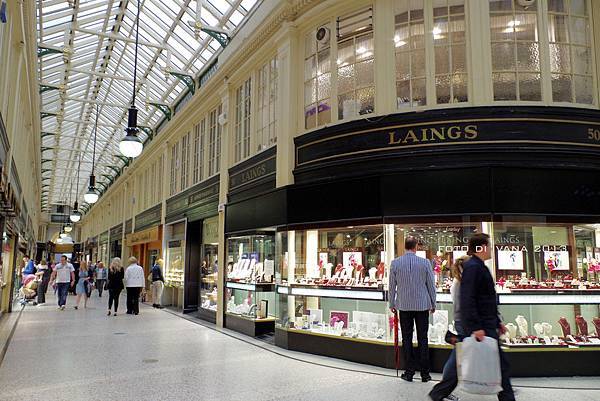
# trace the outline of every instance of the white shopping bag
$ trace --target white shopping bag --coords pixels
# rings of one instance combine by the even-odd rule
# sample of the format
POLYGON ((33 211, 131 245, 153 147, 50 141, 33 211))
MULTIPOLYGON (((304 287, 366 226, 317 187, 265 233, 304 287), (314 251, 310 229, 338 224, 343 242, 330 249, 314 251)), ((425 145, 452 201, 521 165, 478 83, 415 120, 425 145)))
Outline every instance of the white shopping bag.
POLYGON ((488 395, 493 395, 502 391, 501 382, 501 374, 498 344, 497 340, 486 336, 483 341, 479 342, 474 335, 464 339, 462 343, 457 344, 457 369, 460 388, 466 392, 473 394, 488 395))

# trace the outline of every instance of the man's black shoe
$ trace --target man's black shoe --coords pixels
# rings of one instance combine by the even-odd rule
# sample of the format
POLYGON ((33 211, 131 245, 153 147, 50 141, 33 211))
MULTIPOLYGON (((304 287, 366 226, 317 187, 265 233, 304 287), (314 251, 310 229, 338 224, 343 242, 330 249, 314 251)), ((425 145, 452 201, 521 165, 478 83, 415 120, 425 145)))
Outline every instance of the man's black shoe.
POLYGON ((413 380, 413 375, 410 374, 405 372, 406 373, 401 374, 400 378, 408 382, 412 382, 413 380))
POLYGON ((428 382, 432 380, 432 377, 428 374, 426 375, 422 375, 421 377, 421 381, 424 383, 428 382))

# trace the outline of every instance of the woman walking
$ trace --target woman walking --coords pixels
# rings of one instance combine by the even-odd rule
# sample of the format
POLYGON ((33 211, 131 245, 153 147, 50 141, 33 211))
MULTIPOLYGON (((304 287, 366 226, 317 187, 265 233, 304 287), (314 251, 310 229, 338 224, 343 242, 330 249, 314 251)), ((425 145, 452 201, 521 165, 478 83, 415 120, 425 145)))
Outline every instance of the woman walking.
POLYGON ((111 316, 111 308, 114 302, 114 316, 117 316, 118 307, 119 303, 119 297, 121 292, 124 287, 123 285, 124 273, 123 267, 121 263, 121 259, 117 257, 113 259, 109 267, 108 271, 106 287, 109 293, 108 309, 107 316, 111 316))
POLYGON ((127 292, 127 314, 139 315, 139 299, 141 291, 145 288, 145 280, 143 268, 137 264, 137 259, 134 257, 130 257, 128 261, 129 265, 125 272, 125 281, 127 292))
POLYGON ((43 259, 38 266, 36 275, 41 282, 38 287, 37 292, 38 301, 37 302, 39 306, 45 304, 45 297, 52 272, 52 269, 48 265, 45 259, 43 259))
MULTIPOLYGON (((443 376, 441 381, 435 385, 429 394, 432 401, 451 400, 458 400, 458 397, 451 395, 458 383, 457 377, 456 358, 456 351, 453 349, 443 369, 443 376)), ((454 280, 450 290, 454 308, 454 312, 455 328, 457 332, 457 337, 451 340, 452 345, 465 338, 465 333, 462 326, 460 306, 460 287, 463 269, 463 264, 471 257, 467 256, 462 256, 455 261, 451 268, 451 273, 454 280)))
POLYGON ((84 308, 87 308, 88 290, 89 286, 91 285, 89 281, 91 279, 89 275, 87 263, 86 261, 81 261, 79 269, 79 277, 76 286, 76 304, 73 308, 78 309, 82 295, 84 299, 84 308))

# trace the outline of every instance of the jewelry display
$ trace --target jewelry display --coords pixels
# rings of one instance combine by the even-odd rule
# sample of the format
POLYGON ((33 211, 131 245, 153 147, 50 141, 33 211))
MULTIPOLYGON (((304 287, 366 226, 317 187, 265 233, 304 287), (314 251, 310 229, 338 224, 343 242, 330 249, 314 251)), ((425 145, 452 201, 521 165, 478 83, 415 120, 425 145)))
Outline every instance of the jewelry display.
POLYGON ((587 322, 581 315, 577 315, 575 319, 576 324, 578 331, 578 335, 584 336, 588 336, 589 335, 587 322))
POLYGON ((519 330, 519 335, 522 337, 528 337, 528 323, 526 319, 521 315, 518 315, 515 319, 515 321, 519 330))

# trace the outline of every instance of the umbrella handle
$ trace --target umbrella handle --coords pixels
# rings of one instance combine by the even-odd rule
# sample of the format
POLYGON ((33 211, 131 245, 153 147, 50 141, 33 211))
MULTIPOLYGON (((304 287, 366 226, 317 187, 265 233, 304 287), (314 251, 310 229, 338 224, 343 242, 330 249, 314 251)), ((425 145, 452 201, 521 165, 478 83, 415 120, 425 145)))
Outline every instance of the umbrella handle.
POLYGON ((394 314, 394 320, 393 318, 394 326, 394 341, 395 359, 395 363, 397 378, 399 375, 399 365, 400 359, 399 340, 399 336, 398 323, 399 321, 398 314, 397 310, 394 314))

